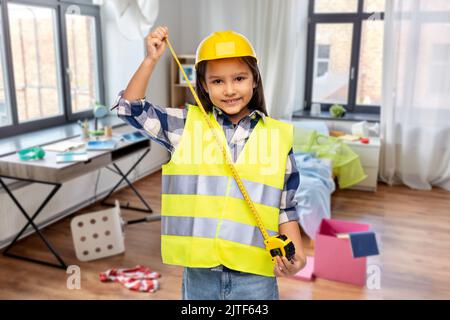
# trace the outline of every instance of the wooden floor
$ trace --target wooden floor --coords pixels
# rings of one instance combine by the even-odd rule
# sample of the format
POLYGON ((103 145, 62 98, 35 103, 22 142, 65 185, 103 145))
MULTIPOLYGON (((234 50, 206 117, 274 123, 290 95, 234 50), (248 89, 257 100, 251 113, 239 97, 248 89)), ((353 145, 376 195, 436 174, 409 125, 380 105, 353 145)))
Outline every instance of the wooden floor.
MULTIPOLYGON (((341 190, 334 193, 332 199, 332 218, 370 223, 377 234, 381 255, 369 258, 368 264, 378 266, 381 271, 381 289, 371 289, 320 279, 310 282, 284 278, 279 279, 280 299, 450 299, 450 193, 439 189, 431 191, 416 191, 403 187, 389 187, 380 184, 377 193, 347 190, 341 190)), ((66 285, 67 275, 65 271, 18 260, 0 255, 0 299, 180 299, 181 276, 182 268, 162 264, 160 253, 160 222, 131 225, 126 228, 126 252, 121 255, 91 262, 83 263, 77 260, 73 249, 70 227, 71 216, 45 228, 44 233, 68 263, 81 266, 81 290, 69 290, 66 285), (162 274, 160 290, 155 293, 139 293, 128 290, 117 283, 100 283, 98 273, 110 268, 123 266, 130 267, 138 264, 145 265, 162 274)), ((161 173, 157 172, 135 184, 157 213, 160 209, 161 173)), ((53 258, 35 234, 21 241, 14 249, 15 253, 25 254, 42 259, 53 258)), ((134 199, 131 189, 123 189, 116 194, 118 199, 125 200, 134 199)), ((307 255, 313 255, 313 250, 308 239, 304 236, 304 245, 307 255)), ((76 213, 80 214, 104 208, 97 204, 76 213)), ((124 218, 129 219, 143 216, 130 211, 124 211, 124 218)), ((133 204, 139 204, 136 200, 133 204)))

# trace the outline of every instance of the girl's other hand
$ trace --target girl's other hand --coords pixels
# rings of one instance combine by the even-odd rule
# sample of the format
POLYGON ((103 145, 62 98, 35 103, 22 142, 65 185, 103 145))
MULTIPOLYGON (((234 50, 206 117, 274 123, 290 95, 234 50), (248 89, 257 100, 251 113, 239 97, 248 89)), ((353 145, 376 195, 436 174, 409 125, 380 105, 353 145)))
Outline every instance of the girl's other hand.
POLYGON ((299 272, 305 265, 305 263, 302 257, 296 254, 294 256, 290 261, 285 257, 276 256, 276 263, 274 267, 274 272, 275 276, 280 277, 287 277, 292 276, 299 272))
POLYGON ((160 26, 156 28, 146 36, 146 41, 147 57, 145 58, 152 60, 156 62, 160 59, 166 48, 166 42, 165 40, 168 36, 168 28, 164 26, 160 26))

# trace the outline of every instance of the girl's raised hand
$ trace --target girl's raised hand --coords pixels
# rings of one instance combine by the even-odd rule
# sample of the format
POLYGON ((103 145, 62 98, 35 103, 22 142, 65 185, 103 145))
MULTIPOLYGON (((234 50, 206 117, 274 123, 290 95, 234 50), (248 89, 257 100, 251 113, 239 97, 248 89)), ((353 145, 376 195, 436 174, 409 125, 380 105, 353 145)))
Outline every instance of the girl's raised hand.
POLYGON ((168 28, 164 26, 160 26, 156 28, 146 36, 147 58, 156 62, 160 59, 166 48, 166 42, 165 40, 168 36, 168 28))

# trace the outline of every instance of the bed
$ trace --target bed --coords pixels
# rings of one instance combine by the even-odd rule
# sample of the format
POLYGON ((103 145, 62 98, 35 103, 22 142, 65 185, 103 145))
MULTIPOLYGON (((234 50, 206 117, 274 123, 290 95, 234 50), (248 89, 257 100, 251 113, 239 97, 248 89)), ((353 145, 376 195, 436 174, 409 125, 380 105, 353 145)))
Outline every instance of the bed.
POLYGON ((329 135, 328 128, 324 121, 287 121, 294 125, 294 157, 300 174, 300 185, 296 192, 295 197, 298 203, 298 211, 300 219, 299 223, 310 239, 314 239, 317 230, 322 219, 328 219, 331 215, 331 195, 335 190, 335 184, 332 178, 332 167, 330 159, 322 159, 310 152, 303 152, 298 150, 295 146, 301 140, 300 136, 302 132, 299 128, 307 130, 315 130, 320 133, 325 135, 329 135))
POLYGON ((294 125, 294 144, 293 148, 295 161, 300 173, 300 185, 296 192, 295 196, 298 203, 299 222, 310 239, 314 239, 322 219, 329 219, 331 216, 331 195, 336 189, 334 178, 337 174, 340 188, 346 188, 358 183, 366 178, 358 156, 347 146, 333 137, 329 137, 329 132, 326 123, 322 121, 311 121, 303 120, 301 121, 284 121, 294 125), (322 142, 317 142, 320 138, 322 142))

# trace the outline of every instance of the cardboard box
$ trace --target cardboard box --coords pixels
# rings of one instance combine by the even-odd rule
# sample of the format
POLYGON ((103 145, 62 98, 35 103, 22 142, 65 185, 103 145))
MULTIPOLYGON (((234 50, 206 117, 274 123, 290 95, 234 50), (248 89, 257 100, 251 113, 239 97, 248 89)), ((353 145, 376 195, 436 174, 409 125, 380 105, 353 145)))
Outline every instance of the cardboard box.
MULTIPOLYGON (((366 284, 366 279, 367 257, 362 257, 354 258, 350 237, 342 237, 341 234, 357 234, 366 233, 370 235, 370 226, 366 224, 342 221, 331 219, 323 219, 317 233, 315 244, 314 275, 321 278, 338 281, 363 286, 366 284), (340 237, 338 238, 337 233, 340 237)), ((372 237, 368 237, 375 241, 376 252, 375 254, 373 249, 369 255, 378 254, 375 237, 372 232, 372 237)))

